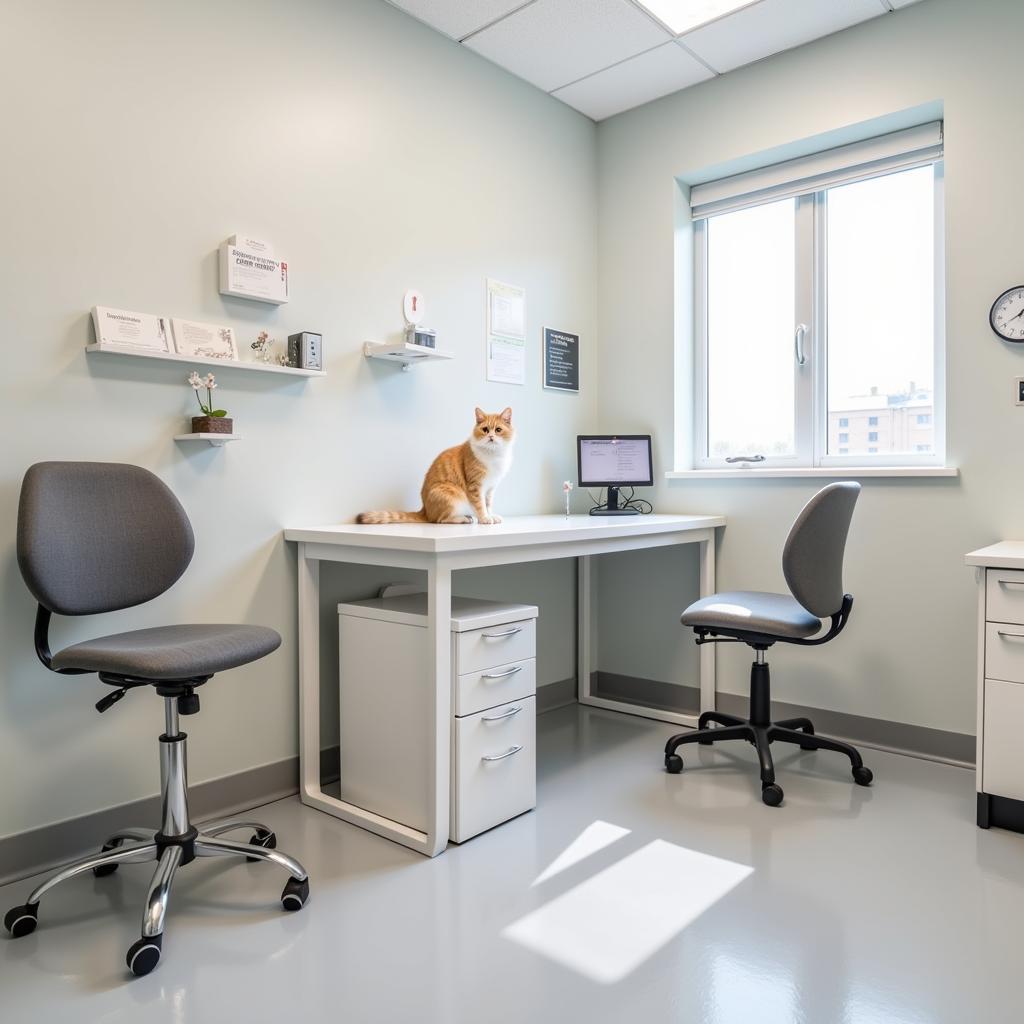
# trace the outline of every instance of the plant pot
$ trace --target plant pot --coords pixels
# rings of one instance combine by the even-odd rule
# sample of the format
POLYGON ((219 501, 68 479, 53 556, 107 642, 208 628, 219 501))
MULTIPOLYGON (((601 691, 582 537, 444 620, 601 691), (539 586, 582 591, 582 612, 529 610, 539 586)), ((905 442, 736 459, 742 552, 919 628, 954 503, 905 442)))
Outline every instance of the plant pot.
POLYGON ((201 433, 232 434, 233 421, 231 417, 219 417, 202 416, 198 417, 192 417, 192 433, 201 433))

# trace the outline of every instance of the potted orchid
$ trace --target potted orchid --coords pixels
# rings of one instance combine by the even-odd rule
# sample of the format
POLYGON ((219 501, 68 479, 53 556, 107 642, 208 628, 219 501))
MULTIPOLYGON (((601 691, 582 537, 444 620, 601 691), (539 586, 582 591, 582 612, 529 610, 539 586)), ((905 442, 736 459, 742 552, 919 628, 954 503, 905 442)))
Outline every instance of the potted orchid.
POLYGON ((213 373, 208 373, 204 379, 194 370, 187 379, 187 383, 192 387, 203 415, 198 417, 192 417, 192 433, 207 433, 232 434, 233 419, 227 417, 226 410, 213 408, 212 394, 217 385, 213 373), (206 389, 206 401, 204 402, 200 394, 201 389, 206 389))

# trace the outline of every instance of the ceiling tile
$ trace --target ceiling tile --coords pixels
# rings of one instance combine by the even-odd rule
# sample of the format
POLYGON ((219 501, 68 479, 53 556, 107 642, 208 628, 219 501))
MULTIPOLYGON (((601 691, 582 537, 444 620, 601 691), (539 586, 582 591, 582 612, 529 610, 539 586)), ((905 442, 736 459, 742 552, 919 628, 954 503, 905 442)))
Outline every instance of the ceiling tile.
POLYGON ((768 56, 824 36, 885 13, 879 0, 810 0, 762 0, 760 2, 685 35, 680 38, 686 46, 718 71, 725 72, 768 56))
POLYGON ((712 73, 672 41, 655 49, 639 55, 554 92, 557 97, 593 119, 598 121, 712 77, 712 73))
POLYGON ((455 39, 461 39, 523 5, 525 0, 442 0, 388 0, 392 4, 455 39))
POLYGON ((651 48, 672 37, 627 0, 537 0, 532 4, 467 40, 465 45, 517 75, 548 92, 651 48))

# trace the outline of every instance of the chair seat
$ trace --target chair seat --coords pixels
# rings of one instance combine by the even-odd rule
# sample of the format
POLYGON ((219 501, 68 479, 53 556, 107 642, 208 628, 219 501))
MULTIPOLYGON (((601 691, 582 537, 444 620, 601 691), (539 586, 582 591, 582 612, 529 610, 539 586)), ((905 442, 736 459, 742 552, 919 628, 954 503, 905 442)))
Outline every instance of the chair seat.
POLYGON ((111 635, 72 645, 53 656, 53 666, 58 669, 71 668, 158 680, 184 679, 209 675, 256 661, 277 649, 281 642, 279 634, 272 629, 260 626, 224 624, 196 624, 152 628, 111 635))
POLYGON ((793 638, 809 637, 821 629, 823 623, 791 596, 786 594, 741 591, 716 593, 691 604, 682 614, 680 622, 686 626, 739 631, 793 638))

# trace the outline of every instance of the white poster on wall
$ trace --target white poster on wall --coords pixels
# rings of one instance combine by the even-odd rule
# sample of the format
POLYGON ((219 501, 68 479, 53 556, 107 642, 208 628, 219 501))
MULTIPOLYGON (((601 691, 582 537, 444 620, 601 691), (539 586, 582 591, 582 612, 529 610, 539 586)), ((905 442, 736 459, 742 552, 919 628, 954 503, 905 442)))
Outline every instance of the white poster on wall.
POLYGON ((486 377, 488 381, 521 385, 525 384, 526 341, 525 330, 525 289, 488 278, 487 283, 487 302, 486 377))

